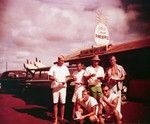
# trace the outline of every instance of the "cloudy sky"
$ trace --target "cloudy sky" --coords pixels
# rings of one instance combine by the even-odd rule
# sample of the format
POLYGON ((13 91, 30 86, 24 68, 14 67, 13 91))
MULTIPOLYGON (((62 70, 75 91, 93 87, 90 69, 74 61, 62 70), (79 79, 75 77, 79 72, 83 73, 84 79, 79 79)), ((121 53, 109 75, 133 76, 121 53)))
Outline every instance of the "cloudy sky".
POLYGON ((114 44, 120 42, 126 42, 143 38, 150 36, 150 2, 147 0, 83 0, 0 0, 0 72, 6 71, 6 61, 7 63, 8 69, 23 69, 23 64, 27 59, 34 60, 37 56, 45 65, 50 66, 56 60, 57 56, 61 54, 66 55, 78 50, 90 47, 94 44, 94 33, 96 25, 96 10, 100 9, 107 18, 107 25, 110 35, 110 42, 114 44))

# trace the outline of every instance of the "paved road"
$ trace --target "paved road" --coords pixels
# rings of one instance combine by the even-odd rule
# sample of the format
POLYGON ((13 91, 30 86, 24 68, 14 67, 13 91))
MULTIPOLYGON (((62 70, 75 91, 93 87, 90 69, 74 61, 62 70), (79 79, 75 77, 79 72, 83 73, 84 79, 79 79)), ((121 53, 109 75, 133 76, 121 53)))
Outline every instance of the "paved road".
MULTIPOLYGON (((47 107, 41 106, 34 103, 34 104, 22 99, 21 97, 17 97, 16 95, 12 94, 0 93, 0 124, 52 124, 52 112, 51 114, 47 107)), ((134 102, 126 102, 128 103, 124 103, 122 109, 123 116, 123 120, 124 124, 134 123, 135 124, 141 124, 150 123, 150 117, 149 119, 150 110, 150 106, 147 104, 140 103, 134 102)), ((67 122, 65 123, 69 123, 71 122, 67 122)))
POLYGON ((48 115, 50 115, 50 114, 46 109, 46 108, 40 106, 34 105, 30 105, 26 103, 22 100, 20 98, 16 98, 16 96, 11 94, 0 94, 0 123, 3 124, 51 124, 50 118, 51 119, 48 115))

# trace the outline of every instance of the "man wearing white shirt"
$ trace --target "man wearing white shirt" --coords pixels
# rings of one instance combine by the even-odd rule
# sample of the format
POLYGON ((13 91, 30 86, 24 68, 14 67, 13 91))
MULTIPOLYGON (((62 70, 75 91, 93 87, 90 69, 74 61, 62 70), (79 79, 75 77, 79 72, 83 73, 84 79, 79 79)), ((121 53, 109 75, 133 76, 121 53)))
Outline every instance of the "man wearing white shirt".
POLYGON ((91 95, 92 96, 98 100, 102 95, 101 87, 102 81, 104 77, 105 76, 103 67, 99 66, 99 62, 100 60, 98 56, 99 55, 97 55, 93 57, 92 60, 92 65, 87 67, 84 74, 85 78, 86 79, 88 83, 88 87, 90 91, 91 95))
POLYGON ((102 87, 103 95, 99 100, 99 110, 98 115, 100 124, 104 124, 104 120, 103 115, 104 114, 106 115, 104 116, 107 121, 110 120, 114 119, 117 124, 121 124, 122 123, 121 118, 122 118, 121 109, 119 106, 120 102, 119 104, 120 100, 119 102, 119 96, 116 94, 111 92, 110 89, 109 85, 105 84, 102 84, 102 87), (105 113, 102 112, 106 111, 105 112, 105 113))
POLYGON ((48 73, 50 77, 51 82, 52 80, 51 86, 53 94, 54 111, 54 115, 55 119, 54 124, 57 124, 58 122, 58 116, 57 118, 58 110, 58 103, 60 97, 61 106, 61 110, 60 108, 61 114, 61 119, 64 120, 65 102, 66 104, 66 91, 67 87, 66 89, 67 86, 66 81, 66 77, 70 75, 68 68, 64 65, 64 56, 60 56, 59 55, 57 64, 51 67, 48 73))
POLYGON ((75 86, 74 93, 72 99, 73 105, 74 103, 73 107, 73 111, 72 118, 74 118, 75 114, 76 103, 77 101, 78 100, 82 98, 82 92, 85 88, 84 79, 84 75, 83 77, 85 70, 84 71, 83 67, 82 63, 78 62, 80 63, 77 63, 77 72, 76 70, 73 74, 73 82, 71 84, 75 86))
POLYGON ((83 124, 86 119, 87 119, 91 122, 89 123, 94 123, 98 122, 97 114, 98 112, 98 105, 97 100, 93 97, 89 95, 89 91, 85 89, 85 90, 82 91, 82 98, 77 101, 77 107, 76 116, 77 116, 76 120, 80 122, 80 124, 83 124))

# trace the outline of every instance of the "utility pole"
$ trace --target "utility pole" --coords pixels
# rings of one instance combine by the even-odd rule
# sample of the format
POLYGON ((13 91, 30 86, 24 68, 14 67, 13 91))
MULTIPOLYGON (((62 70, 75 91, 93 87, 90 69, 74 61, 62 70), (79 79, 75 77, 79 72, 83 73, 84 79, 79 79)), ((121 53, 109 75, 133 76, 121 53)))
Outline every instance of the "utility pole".
POLYGON ((8 64, 6 60, 6 72, 7 70, 8 66, 7 68, 8 64))
POLYGON ((3 67, 4 57, 0 57, 0 71, 4 70, 3 69, 3 67))

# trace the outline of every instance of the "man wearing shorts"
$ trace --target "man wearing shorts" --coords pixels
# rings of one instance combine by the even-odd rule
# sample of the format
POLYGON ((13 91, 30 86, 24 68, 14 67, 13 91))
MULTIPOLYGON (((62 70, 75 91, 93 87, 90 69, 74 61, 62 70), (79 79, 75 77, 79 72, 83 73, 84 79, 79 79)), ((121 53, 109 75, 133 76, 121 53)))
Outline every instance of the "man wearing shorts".
POLYGON ((64 120, 65 102, 66 104, 66 88, 67 86, 66 81, 66 77, 70 75, 68 68, 64 65, 64 56, 60 56, 59 55, 57 64, 52 66, 49 71, 50 80, 52 81, 51 86, 53 95, 54 111, 54 115, 55 119, 54 124, 57 124, 58 122, 58 116, 57 118, 58 110, 58 102, 60 97, 61 107, 60 109, 61 113, 61 119, 64 120))
POLYGON ((121 120, 122 116, 120 107, 119 106, 120 102, 119 104, 120 100, 119 102, 119 96, 116 94, 111 92, 110 89, 109 85, 105 84, 102 84, 102 89, 103 95, 99 100, 99 110, 98 115, 100 124, 104 124, 104 119, 105 117, 105 119, 106 121, 115 120, 115 121, 117 124, 121 124, 122 123, 121 120), (103 119, 103 114, 104 116, 104 117, 103 119), (106 113, 103 113, 104 112, 106 113))
POLYGON ((92 65, 87 67, 84 74, 85 78, 86 79, 88 83, 88 87, 91 95, 92 96, 98 100, 102 95, 101 87, 102 81, 104 77, 105 76, 103 67, 99 66, 99 62, 100 60, 98 55, 97 55, 93 57, 92 60, 92 65))
POLYGON ((82 63, 78 62, 80 63, 77 63, 77 71, 74 72, 72 76, 73 76, 73 82, 71 84, 75 86, 74 93, 72 98, 73 106, 73 111, 72 118, 74 118, 76 105, 77 100, 81 99, 82 97, 82 92, 85 88, 84 79, 84 75, 83 77, 85 70, 84 71, 83 67, 82 63))
POLYGON ((87 120, 86 124, 87 123, 97 123, 98 121, 97 115, 98 111, 98 105, 97 100, 93 97, 89 95, 89 91, 85 89, 85 90, 82 91, 82 98, 77 101, 77 105, 76 114, 77 118, 75 119, 81 124, 82 124, 87 120))

